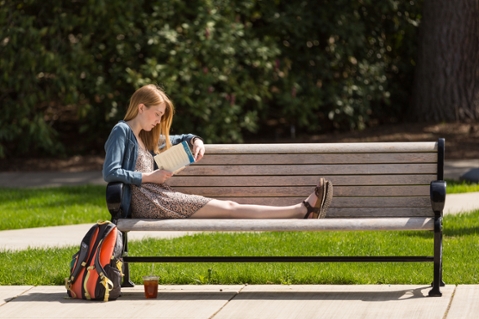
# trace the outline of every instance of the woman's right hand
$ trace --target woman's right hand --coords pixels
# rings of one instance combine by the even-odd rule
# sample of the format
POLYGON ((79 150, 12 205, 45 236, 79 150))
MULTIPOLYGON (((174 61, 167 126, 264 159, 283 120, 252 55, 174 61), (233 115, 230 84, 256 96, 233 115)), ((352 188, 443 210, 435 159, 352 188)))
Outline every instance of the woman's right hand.
POLYGON ((161 170, 159 169, 149 173, 142 173, 142 183, 151 183, 162 184, 166 182, 167 180, 173 176, 173 173, 165 170, 161 170))

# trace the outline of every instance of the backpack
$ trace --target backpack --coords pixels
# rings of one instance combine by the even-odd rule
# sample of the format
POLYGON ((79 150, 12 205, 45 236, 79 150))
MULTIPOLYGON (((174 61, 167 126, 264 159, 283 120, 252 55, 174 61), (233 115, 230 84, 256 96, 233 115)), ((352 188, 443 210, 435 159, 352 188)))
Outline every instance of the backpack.
POLYGON ((79 251, 72 256, 70 267, 70 276, 64 280, 68 295, 72 298, 92 300, 101 300, 105 301, 117 299, 121 293, 121 284, 123 273, 122 269, 123 267, 122 252, 123 248, 123 237, 122 232, 117 229, 116 225, 109 221, 98 221, 87 233, 82 240, 79 251))

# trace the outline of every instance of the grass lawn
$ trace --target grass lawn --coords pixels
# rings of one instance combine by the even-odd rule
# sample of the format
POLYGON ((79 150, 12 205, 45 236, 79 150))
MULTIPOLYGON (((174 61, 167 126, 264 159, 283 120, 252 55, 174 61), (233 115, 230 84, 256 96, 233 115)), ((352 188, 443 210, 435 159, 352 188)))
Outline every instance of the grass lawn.
MULTIPOLYGON (((105 186, 90 185, 88 186, 78 186, 24 189, 16 188, 0 188, 0 218, 2 222, 0 225, 0 230, 53 226, 87 223, 93 223, 99 220, 110 219, 110 215, 106 207, 105 196, 105 186)), ((453 181, 447 181, 447 194, 473 192, 479 192, 479 184, 453 181)))
POLYGON ((0 230, 5 230, 40 227, 77 224, 86 223, 93 223, 100 219, 110 219, 110 215, 106 207, 105 194, 105 186, 88 185, 90 186, 76 186, 45 188, 0 188, 0 218, 2 221, 0 224, 0 230))
MULTIPOLYGON (((166 240, 146 240, 129 244, 131 255, 317 255, 359 255, 433 255, 432 232, 291 232, 274 232, 231 234, 219 233, 198 235, 166 240)), ((131 264, 132 280, 139 284, 143 275, 153 273, 160 276, 162 284, 366 284, 429 284, 433 278, 432 263, 240 263, 232 264, 212 263, 170 263, 166 264, 131 264)), ((0 188, 0 230, 85 223, 93 223, 100 219, 109 219, 104 196, 105 188, 101 186, 75 186, 37 189, 16 189, 0 188)), ((79 249, 75 246, 70 248, 32 249, 16 252, 0 251, 0 285, 62 285, 69 272, 70 257, 79 249)), ((449 284, 476 284, 479 279, 479 264, 474 256, 479 254, 479 210, 469 214, 449 215, 444 217, 444 281, 449 284)), ((479 191, 479 184, 448 182, 448 193, 479 191)))
POLYGON ((479 192, 479 183, 475 183, 466 181, 462 181, 446 180, 447 186, 447 194, 455 194, 462 193, 475 192, 479 192))
MULTIPOLYGON (((432 232, 409 232, 290 232, 242 233, 238 234, 224 233, 202 234, 166 240, 151 239, 130 243, 130 255, 288 255, 433 255, 432 232)), ((141 283, 141 276, 153 273, 160 276, 160 284, 359 284, 430 284, 433 277, 433 263, 238 263, 234 264, 212 263, 175 263, 159 264, 139 263, 131 264, 132 280, 136 283, 141 283)), ((73 254, 77 251, 78 247, 58 249, 38 249, 15 252, 0 252, 0 285, 62 285, 69 272, 69 263, 73 254)), ((475 256, 479 254, 479 210, 469 214, 449 215, 444 217, 444 281, 448 284, 477 284, 479 277, 479 264, 475 256)))

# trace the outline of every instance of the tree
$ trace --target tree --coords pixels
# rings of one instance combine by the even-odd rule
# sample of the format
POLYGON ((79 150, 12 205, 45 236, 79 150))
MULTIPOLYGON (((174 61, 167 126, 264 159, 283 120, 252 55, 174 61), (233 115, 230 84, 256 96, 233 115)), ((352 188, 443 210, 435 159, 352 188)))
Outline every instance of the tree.
POLYGON ((423 16, 420 27, 418 55, 413 93, 412 110, 412 118, 428 122, 466 122, 479 120, 479 0, 425 0, 423 7, 423 16))

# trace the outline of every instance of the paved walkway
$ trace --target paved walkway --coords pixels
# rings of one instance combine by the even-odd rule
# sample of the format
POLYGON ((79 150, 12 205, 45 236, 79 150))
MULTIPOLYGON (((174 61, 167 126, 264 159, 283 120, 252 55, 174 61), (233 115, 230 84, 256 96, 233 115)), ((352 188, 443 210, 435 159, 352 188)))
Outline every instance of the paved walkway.
MULTIPOLYGON (((406 318, 410 319, 419 318, 456 319, 477 318, 479 313, 479 285, 447 285, 442 288, 443 297, 426 297, 430 287, 426 285, 228 285, 176 285, 174 286, 160 286, 158 299, 145 299, 142 286, 131 288, 124 288, 122 297, 115 301, 106 303, 67 299, 66 290, 61 286, 0 286, 0 318, 210 318, 214 319, 233 318, 349 318, 406 318)), ((91 224, 20 230, 0 231, 0 250, 13 250, 24 249, 29 246, 42 247, 68 245, 77 245, 91 224)), ((85 183, 104 184, 99 172, 61 174, 51 173, 0 173, 0 186, 21 187, 27 185, 36 187, 62 185, 76 185, 85 183)), ((479 208, 479 193, 447 195, 445 214, 465 212, 479 208)), ((454 179, 466 172, 471 167, 479 167, 479 161, 466 164, 460 161, 446 170, 445 177, 454 179)), ((146 236, 158 236, 157 232, 135 232, 129 235, 135 239, 140 239, 146 236)), ((185 235, 181 232, 158 235, 172 237, 185 235)))
POLYGON ((392 318, 405 319, 460 319, 477 318, 479 311, 479 285, 448 285, 442 288, 443 297, 426 297, 430 287, 425 285, 246 285, 182 285, 177 286, 159 286, 158 299, 144 299, 143 287, 124 288, 119 299, 106 303, 67 299, 65 288, 60 286, 0 286, 0 318, 146 318, 251 319, 258 318, 265 319, 316 318, 353 319, 357 318, 378 319, 392 318))

